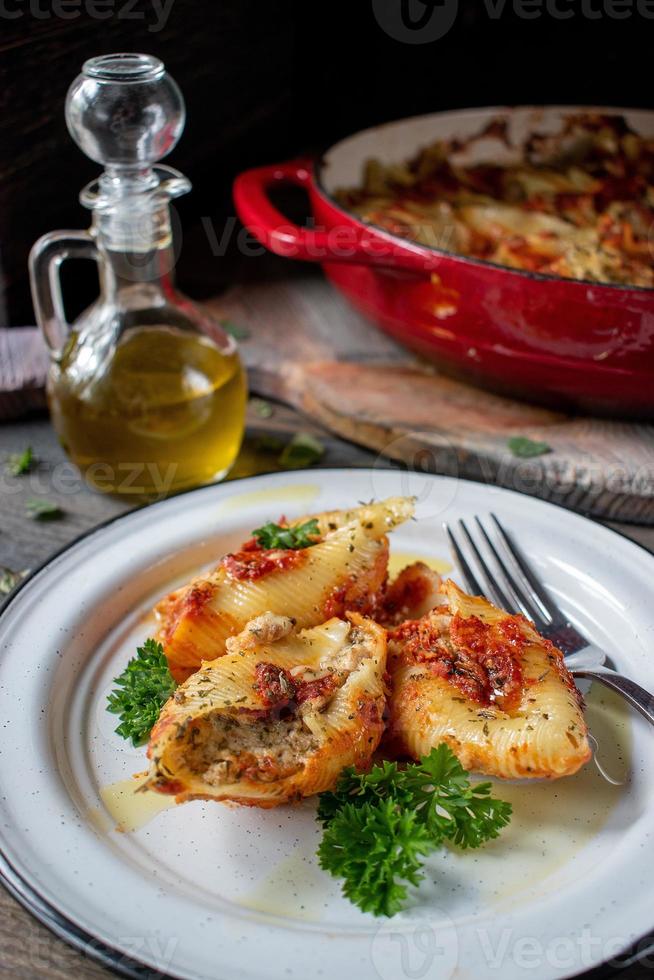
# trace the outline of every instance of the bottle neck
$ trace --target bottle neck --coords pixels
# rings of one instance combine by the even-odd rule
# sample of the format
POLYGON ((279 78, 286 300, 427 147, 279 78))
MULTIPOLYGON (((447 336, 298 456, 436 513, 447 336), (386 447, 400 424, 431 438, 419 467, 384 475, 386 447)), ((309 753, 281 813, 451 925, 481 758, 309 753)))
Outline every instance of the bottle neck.
POLYGON ((100 255, 99 270, 101 290, 105 300, 119 303, 121 297, 131 297, 131 304, 138 295, 152 305, 157 294, 164 303, 173 289, 175 258, 169 208, 167 202, 152 208, 152 201, 142 204, 137 200, 106 211, 94 211, 92 229, 100 255))

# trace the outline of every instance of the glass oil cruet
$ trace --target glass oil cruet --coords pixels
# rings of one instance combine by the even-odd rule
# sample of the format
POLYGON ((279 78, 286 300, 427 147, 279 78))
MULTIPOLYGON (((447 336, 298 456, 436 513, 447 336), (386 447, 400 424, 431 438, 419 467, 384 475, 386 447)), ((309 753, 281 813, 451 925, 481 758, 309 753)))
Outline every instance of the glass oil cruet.
POLYGON ((228 471, 239 450, 244 428, 246 384, 235 341, 203 310, 173 288, 174 258, 169 201, 191 189, 188 179, 170 167, 156 164, 174 148, 184 128, 185 108, 181 92, 158 59, 140 54, 117 54, 90 59, 68 91, 65 117, 72 137, 87 156, 104 166, 104 173, 81 192, 80 202, 93 211, 90 231, 62 231, 44 235, 34 246, 29 260, 35 313, 52 355, 47 389, 53 424, 66 451, 92 485, 104 491, 149 497, 162 495, 218 479, 228 471), (93 258, 97 263, 101 290, 98 299, 71 325, 67 325, 58 273, 60 264, 68 258, 93 258))

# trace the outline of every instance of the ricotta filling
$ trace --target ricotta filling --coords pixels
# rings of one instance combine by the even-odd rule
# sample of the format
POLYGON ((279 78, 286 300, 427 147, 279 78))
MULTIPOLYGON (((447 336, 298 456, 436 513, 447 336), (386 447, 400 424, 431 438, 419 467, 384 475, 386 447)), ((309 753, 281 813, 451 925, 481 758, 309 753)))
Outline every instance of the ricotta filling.
MULTIPOLYGON (((310 758, 320 747, 320 741, 304 723, 304 714, 325 710, 337 691, 365 658, 370 656, 369 638, 363 629, 351 627, 346 641, 337 653, 321 659, 317 670, 299 664, 289 673, 293 685, 289 702, 266 711, 243 711, 237 714, 218 711, 212 712, 195 721, 185 732, 185 763, 190 771, 212 787, 233 784, 243 780, 268 783, 288 777, 302 770, 310 758), (302 684, 315 687, 304 701, 301 696, 302 684), (320 682, 333 677, 333 685, 322 686, 320 682)), ((290 632, 293 624, 290 620, 267 613, 247 626, 254 640, 261 642, 262 633, 268 642, 274 642, 290 632)), ((246 630, 232 641, 231 652, 247 647, 250 637, 246 630)))
POLYGON ((301 771, 307 759, 319 746, 318 740, 305 726, 301 716, 271 717, 254 721, 216 713, 208 716, 195 736, 187 757, 189 768, 211 786, 217 787, 226 784, 237 782, 243 778, 263 782, 271 782, 301 771))

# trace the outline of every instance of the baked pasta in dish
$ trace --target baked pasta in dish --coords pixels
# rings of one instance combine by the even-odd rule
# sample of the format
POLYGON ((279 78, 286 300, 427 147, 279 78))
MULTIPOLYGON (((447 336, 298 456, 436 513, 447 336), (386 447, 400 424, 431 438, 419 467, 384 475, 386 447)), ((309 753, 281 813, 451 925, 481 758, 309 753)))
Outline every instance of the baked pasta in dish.
POLYGON ((412 498, 391 498, 385 501, 345 511, 329 512, 315 516, 318 533, 310 547, 292 549, 260 547, 255 540, 247 542, 240 551, 226 556, 212 573, 169 595, 156 608, 161 623, 159 635, 172 673, 177 681, 184 680, 205 661, 213 660, 224 653, 228 638, 239 633, 249 621, 265 612, 293 616, 298 628, 312 627, 349 610, 374 615, 382 600, 387 577, 388 545, 386 533, 413 515, 414 505, 412 498))
POLYGON ((406 164, 384 165, 374 159, 367 162, 362 187, 342 190, 335 195, 341 204, 369 222, 396 234, 429 246, 518 269, 583 280, 654 287, 654 255, 651 244, 651 230, 654 219, 654 140, 637 135, 620 116, 585 113, 569 115, 561 132, 555 135, 532 135, 521 148, 509 144, 506 119, 497 119, 474 138, 433 143, 406 164), (499 139, 498 155, 505 162, 467 162, 472 146, 479 140, 499 139))
POLYGON ((591 756, 580 695, 559 651, 540 636, 525 617, 505 613, 482 598, 468 596, 449 580, 442 587, 441 604, 419 620, 408 621, 388 631, 391 680, 389 739, 397 750, 418 760, 443 741, 447 743, 465 768, 504 778, 534 777, 553 778, 574 774, 591 756))
POLYGON ((382 735, 385 700, 386 633, 380 626, 354 612, 346 620, 334 618, 317 627, 294 633, 294 621, 268 612, 249 623, 241 635, 227 640, 227 654, 205 665, 180 686, 164 708, 152 733, 148 750, 151 766, 147 787, 176 797, 177 803, 198 797, 269 807, 331 789, 344 766, 367 767, 382 735))

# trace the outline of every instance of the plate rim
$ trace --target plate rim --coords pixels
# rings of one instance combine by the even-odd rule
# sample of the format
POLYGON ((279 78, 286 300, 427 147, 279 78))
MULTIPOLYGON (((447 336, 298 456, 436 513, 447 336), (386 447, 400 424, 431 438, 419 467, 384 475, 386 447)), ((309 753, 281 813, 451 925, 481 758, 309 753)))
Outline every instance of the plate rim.
MULTIPOLYGON (((118 975, 137 980, 162 979, 181 980, 178 974, 153 970, 137 958, 102 941, 59 911, 56 906, 42 896, 31 881, 15 869, 0 845, 0 883, 18 903, 55 936, 84 956, 118 975)), ((165 505, 179 498, 209 491, 229 485, 237 486, 245 481, 255 481, 272 476, 285 476, 284 471, 270 471, 219 483, 192 488, 112 516, 88 528, 53 552, 42 562, 32 569, 0 604, 0 620, 26 586, 59 558, 95 534, 114 524, 147 510, 165 505)), ((652 952, 654 945, 654 923, 652 929, 638 938, 609 963, 605 961, 578 973, 570 975, 570 979, 598 980, 616 976, 652 952)), ((535 502, 563 511, 602 528, 607 532, 624 540, 654 558, 654 551, 597 518, 519 490, 501 488, 504 493, 529 498, 535 502)), ((362 473, 382 471, 392 473, 402 472, 398 467, 355 467, 332 466, 315 468, 296 468, 285 475, 308 474, 317 475, 358 471, 362 473)), ((485 487, 484 481, 457 477, 457 482, 485 487)), ((453 479, 445 474, 421 474, 435 479, 453 479)))

